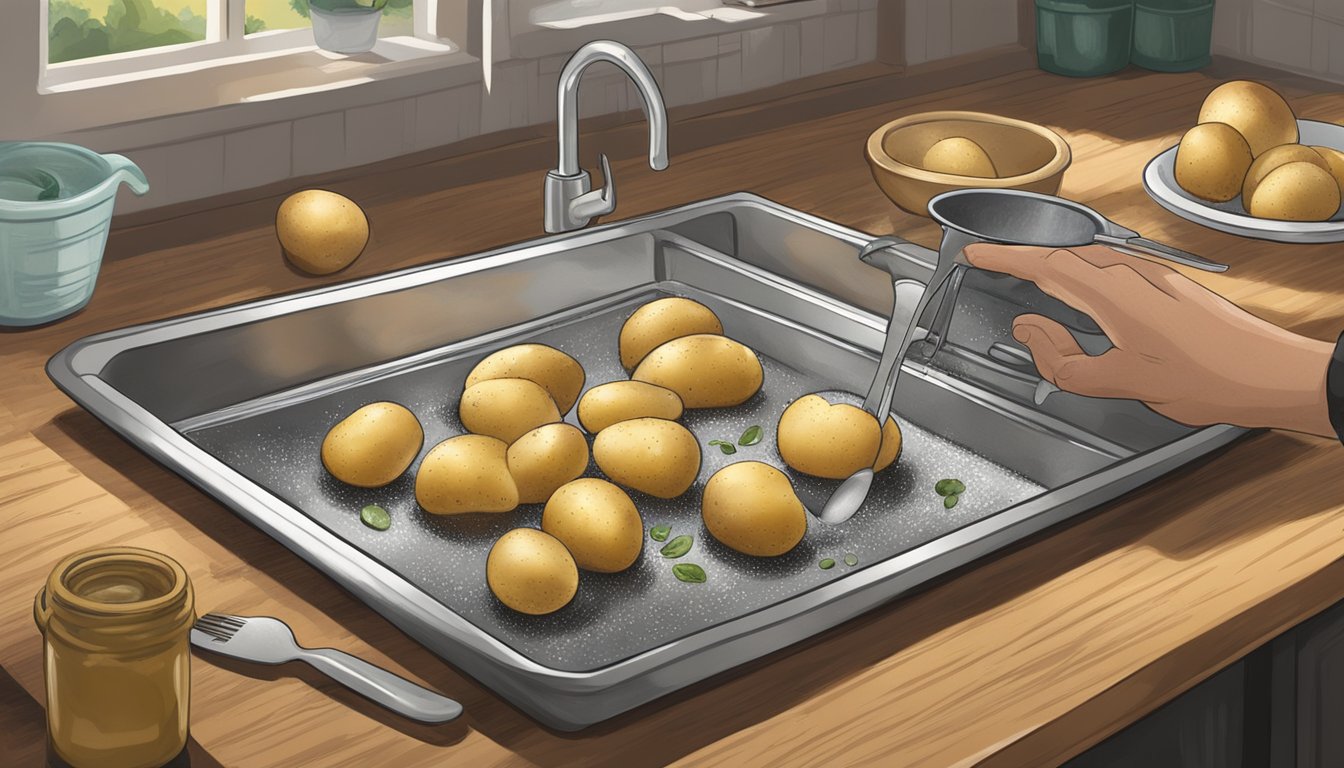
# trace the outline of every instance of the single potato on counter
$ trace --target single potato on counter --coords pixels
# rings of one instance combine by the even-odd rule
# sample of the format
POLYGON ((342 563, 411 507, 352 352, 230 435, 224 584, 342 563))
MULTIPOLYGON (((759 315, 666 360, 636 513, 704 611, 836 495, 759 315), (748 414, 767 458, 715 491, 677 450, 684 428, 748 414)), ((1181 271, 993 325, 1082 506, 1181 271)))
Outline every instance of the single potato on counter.
POLYGON ((753 556, 779 556, 791 551, 803 538, 807 530, 808 514, 786 475, 770 465, 753 461, 733 463, 715 473, 706 484, 702 499, 702 517, 706 527, 714 538, 734 550, 753 556))
POLYGON ((701 451, 696 437, 680 423, 658 418, 639 418, 619 422, 601 430, 594 440, 593 455, 600 469, 616 483, 660 498, 674 498, 686 492, 698 476, 701 463, 701 451))
POLYGON ((482 381, 504 379, 525 379, 541 386, 551 397, 562 415, 568 412, 576 402, 585 382, 585 374, 583 368, 574 358, 559 350, 543 344, 520 344, 496 351, 483 359, 472 369, 465 382, 465 387, 469 388, 482 381))
POLYGON ((358 205, 348 198, 327 190, 313 189, 294 193, 284 200, 277 211, 275 226, 277 236, 286 259, 299 270, 314 275, 325 275, 339 271, 354 261, 366 247, 370 232, 368 220, 358 205))
POLYGON ((545 532, 530 528, 518 528, 505 533, 492 547, 487 557, 486 576, 489 588, 500 601, 513 610, 532 615, 551 614, 571 602, 578 590, 578 570, 574 559, 563 543, 545 532))
POLYGON ((564 544, 580 568, 603 573, 615 573, 629 568, 638 558, 642 549, 644 534, 642 518, 630 497, 618 487, 607 481, 595 478, 581 478, 561 486, 547 501, 542 517, 542 529, 564 544))
POLYGON ((510 445, 523 435, 539 426, 560 421, 561 415, 554 400, 541 385, 526 379, 488 379, 467 387, 459 404, 459 417, 464 427, 473 434, 492 436, 510 445))
POLYGON ((718 317, 707 307, 690 299, 672 297, 655 300, 641 306, 624 322, 619 335, 619 352, 622 365, 627 370, 632 370, 655 348, 674 339, 695 334, 723 334, 723 327, 718 317))
POLYGON ((569 424, 555 423, 539 427, 525 434, 508 447, 506 456, 508 469, 517 486, 520 503, 543 503, 562 485, 582 476, 589 464, 589 451, 586 439, 579 429, 569 424))
POLYGON ((683 415, 684 407, 680 397, 669 389, 639 381, 614 381, 594 387, 584 394, 578 405, 578 419, 586 431, 595 434, 616 423, 638 418, 647 417, 675 420, 683 415))
POLYGON ((632 379, 660 386, 673 391, 679 396, 686 408, 719 408, 739 405, 752 397, 763 384, 763 369, 757 356, 750 348, 724 336, 707 334, 696 334, 667 341, 651 351, 639 364, 632 375, 632 379))
POLYGON ((963 137, 948 137, 938 141, 929 148, 923 157, 922 166, 926 170, 949 174, 985 178, 995 178, 999 175, 988 153, 976 141, 963 137))
POLYGON ((413 413, 403 406, 390 402, 375 402, 361 407, 329 429, 321 445, 321 460, 328 472, 341 481, 358 487, 373 488, 388 485, 404 473, 421 449, 424 437, 423 429, 413 413))
POLYGON ((433 447, 420 464, 415 481, 415 497, 420 506, 427 512, 440 515, 451 515, 481 512, 499 513, 513 510, 519 505, 519 492, 507 462, 507 445, 498 439, 482 435, 460 435, 446 440, 433 447))

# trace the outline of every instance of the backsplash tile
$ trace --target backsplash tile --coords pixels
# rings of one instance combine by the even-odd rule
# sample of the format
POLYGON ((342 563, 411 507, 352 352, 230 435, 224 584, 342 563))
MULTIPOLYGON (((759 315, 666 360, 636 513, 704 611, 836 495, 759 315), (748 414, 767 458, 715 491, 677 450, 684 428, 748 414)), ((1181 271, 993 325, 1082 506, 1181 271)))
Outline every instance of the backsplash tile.
POLYGON ((228 189, 240 189, 259 186, 289 178, 292 174, 291 150, 292 142, 291 134, 292 123, 287 121, 232 133, 224 136, 224 186, 228 189))
POLYGON ((294 175, 300 176, 316 174, 347 166, 345 158, 345 116, 342 111, 301 118, 293 122, 292 133, 292 168, 294 175))

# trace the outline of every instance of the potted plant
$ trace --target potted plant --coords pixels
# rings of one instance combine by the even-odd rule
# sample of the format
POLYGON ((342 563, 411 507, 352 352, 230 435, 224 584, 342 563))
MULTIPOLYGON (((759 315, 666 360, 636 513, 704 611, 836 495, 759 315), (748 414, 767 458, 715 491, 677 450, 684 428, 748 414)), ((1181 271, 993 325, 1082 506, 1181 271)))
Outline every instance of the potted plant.
POLYGON ((389 0, 291 0, 291 6, 299 13, 310 18, 315 41, 320 48, 337 53, 351 54, 369 51, 377 41, 379 20, 389 0))

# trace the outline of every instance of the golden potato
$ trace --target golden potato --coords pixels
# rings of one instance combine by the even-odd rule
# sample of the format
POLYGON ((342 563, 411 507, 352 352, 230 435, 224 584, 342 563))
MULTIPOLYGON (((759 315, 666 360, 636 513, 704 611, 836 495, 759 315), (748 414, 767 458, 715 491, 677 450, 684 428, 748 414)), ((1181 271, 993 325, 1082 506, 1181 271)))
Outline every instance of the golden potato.
POLYGON ((632 375, 633 380, 654 384, 673 391, 679 396, 686 408, 711 408, 736 406, 751 398, 763 384, 763 369, 759 360, 751 349, 727 337, 707 334, 696 334, 675 339, 658 346, 641 361, 632 375))
POLYGON ((900 456, 903 445, 902 433, 896 421, 889 416, 883 426, 881 443, 876 460, 873 466, 874 472, 880 472, 895 462, 900 456))
POLYGON ((1251 215, 1263 218, 1290 221, 1324 221, 1330 219, 1339 210, 1341 202, 1340 187, 1329 171, 1307 162, 1290 162, 1273 170, 1260 182, 1247 206, 1251 215))
POLYGON ((781 456, 787 465, 804 474, 833 479, 844 479, 860 469, 874 466, 877 461, 883 436, 876 418, 860 408, 846 404, 833 405, 819 395, 809 394, 797 399, 787 407, 781 416, 777 428, 777 445, 781 456))
POLYGON ((277 210, 275 228, 284 256, 299 270, 315 275, 331 274, 345 268, 361 254, 368 242, 370 229, 366 216, 357 204, 342 195, 325 190, 311 189, 294 193, 285 199, 277 210))
POLYGON ((930 171, 956 175, 987 178, 996 178, 998 173, 989 155, 981 146, 971 139, 963 137, 948 137, 937 142, 928 149, 923 158, 922 167, 930 171))
POLYGON ((628 370, 634 369, 645 356, 656 347, 673 339, 694 334, 723 334, 723 328, 719 319, 708 307, 689 299, 672 297, 655 300, 640 307, 623 324, 619 336, 619 352, 622 365, 628 370))
POLYGON ((1253 155, 1257 156, 1278 145, 1296 143, 1299 135, 1295 115, 1287 103, 1277 92, 1261 84, 1249 81, 1231 81, 1218 86, 1204 100, 1198 118, 1199 123, 1221 122, 1230 125, 1245 138, 1253 155))
POLYGON ((680 423, 658 418, 639 418, 615 423, 598 433, 593 446, 593 455, 600 469, 616 483, 661 498, 673 498, 681 495, 693 484, 700 470, 701 452, 695 436, 680 423))
POLYGON ((1197 125, 1186 132, 1179 145, 1175 160, 1175 179, 1182 189, 1204 200, 1222 202, 1233 199, 1240 193, 1243 181, 1253 161, 1249 145, 1237 130, 1224 123, 1211 122, 1197 125))
POLYGON ((540 385, 525 379, 488 379, 472 385, 464 391, 459 406, 459 417, 464 427, 472 433, 494 437, 510 444, 526 433, 539 426, 561 421, 560 413, 553 399, 540 385))
POLYGON ((560 486, 581 476, 587 468, 589 461, 588 444, 582 432, 574 426, 562 422, 540 426, 522 436, 507 449, 507 466, 517 486, 520 503, 543 503, 560 486))
POLYGON ((578 420, 589 433, 597 433, 618 422, 645 417, 675 420, 682 416, 684 409, 681 399, 676 393, 663 387, 639 381, 614 381, 594 387, 584 394, 578 404, 578 420))
POLYGON ((1319 154, 1327 162, 1328 169, 1335 178, 1338 184, 1344 189, 1344 152, 1330 147, 1320 146, 1312 146, 1311 148, 1319 154))
POLYGON ((561 542, 545 532, 530 528, 518 528, 505 533, 492 547, 487 558, 486 571, 487 582, 493 594, 509 608, 526 614, 543 615, 559 610, 572 600, 578 589, 578 573, 574 558, 561 542))
POLYGON ((1289 144, 1272 148, 1256 158, 1248 170, 1242 188, 1243 205, 1249 210, 1249 201, 1259 184, 1275 169, 1290 162, 1307 162, 1328 171, 1329 167, 1325 159, 1318 153, 1306 146, 1297 144, 1289 144))
POLYGON ((466 389, 484 380, 513 378, 529 380, 543 387, 554 401, 560 414, 566 414, 577 400, 585 381, 584 369, 574 358, 559 350, 543 344, 520 344, 496 351, 480 361, 469 374, 465 383, 466 389))
POLYGON ((414 415, 402 405, 389 402, 375 402, 361 407, 332 427, 323 440, 320 453, 323 466, 337 479, 352 485, 369 488, 384 486, 394 481, 410 466, 423 444, 423 429, 414 415))
POLYGON ((777 556, 789 552, 801 541, 807 530, 808 512, 796 495, 787 476, 776 468, 760 462, 749 461, 732 464, 716 472, 707 483, 702 497, 702 517, 707 528, 718 541, 737 551, 753 556, 777 556))
POLYGON ((496 438, 480 435, 460 435, 438 443, 423 459, 417 472, 415 483, 415 499, 424 510, 433 514, 448 515, 478 512, 507 512, 517 508, 519 501, 519 491, 507 464, 507 445, 496 438))
POLYGON ((638 559, 643 545, 643 522, 632 500, 623 490, 609 482, 595 478, 581 478, 561 486, 546 503, 542 517, 542 529, 561 541, 573 555, 580 568, 597 572, 612 573, 626 570, 638 559))

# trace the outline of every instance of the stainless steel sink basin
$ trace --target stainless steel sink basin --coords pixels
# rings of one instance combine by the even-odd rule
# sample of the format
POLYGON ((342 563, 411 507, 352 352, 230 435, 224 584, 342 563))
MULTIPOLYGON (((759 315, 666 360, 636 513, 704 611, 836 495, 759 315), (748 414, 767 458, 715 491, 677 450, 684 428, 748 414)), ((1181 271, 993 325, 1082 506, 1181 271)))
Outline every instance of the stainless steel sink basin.
MULTIPOLYGON (((1024 309, 1046 312, 1070 325, 1086 346, 1107 343, 1091 322, 1018 280, 981 273, 968 274, 936 354, 909 356, 893 408, 907 439, 899 465, 879 476, 867 506, 843 526, 814 523, 798 550, 774 560, 745 557, 716 543, 699 524, 699 493, 711 473, 734 460, 779 461, 773 442, 774 422, 788 401, 814 389, 863 389, 872 374, 891 302, 891 279, 854 258, 868 236, 744 193, 697 203, 646 217, 336 286, 106 333, 78 341, 51 359, 48 372, 60 388, 131 442, 269 533, 431 649, 549 726, 572 731, 840 624, 938 575, 1126 492, 1242 435, 1228 426, 1195 430, 1170 422, 1138 404, 1056 394, 1036 405, 1034 371, 1011 354, 1010 319, 1024 309), (491 543, 508 528, 538 524, 539 504, 503 515, 438 518, 415 508, 409 474, 384 490, 344 487, 322 471, 317 447, 329 426, 366 401, 392 399, 412 407, 426 428, 425 449, 460 430, 455 408, 466 373, 485 353, 523 340, 551 343, 584 362, 590 386, 625 376, 615 356, 619 324, 641 302, 670 293, 708 303, 724 320, 725 332, 758 350, 767 369, 764 391, 739 409, 690 412, 684 420, 701 441, 734 437, 750 424, 763 425, 768 439, 728 457, 707 446, 697 486, 676 501, 633 494, 647 525, 666 524, 697 539, 690 556, 710 574, 706 584, 678 583, 654 545, 624 574, 583 574, 575 602, 549 617, 523 617, 498 604, 484 584, 484 559, 491 543), (367 502, 385 505, 395 521, 386 533, 362 527, 357 512, 367 502), (931 487, 941 477, 959 477, 968 487, 957 507, 947 510, 931 487), (821 557, 842 563, 823 571, 821 557)), ((928 278, 933 252, 901 245, 907 277, 928 278)), ((804 500, 824 498, 834 484, 792 475, 804 500)))

